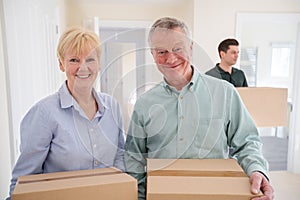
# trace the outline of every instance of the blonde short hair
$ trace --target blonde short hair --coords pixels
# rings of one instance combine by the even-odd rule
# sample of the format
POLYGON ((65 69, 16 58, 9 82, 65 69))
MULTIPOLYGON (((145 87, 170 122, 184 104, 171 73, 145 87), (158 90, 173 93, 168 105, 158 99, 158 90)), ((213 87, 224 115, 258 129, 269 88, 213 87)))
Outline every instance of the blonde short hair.
POLYGON ((95 49, 97 54, 98 59, 100 60, 101 54, 101 45, 100 40, 98 35, 91 31, 83 28, 81 27, 71 27, 66 30, 61 36, 57 47, 57 55, 59 60, 62 61, 64 60, 64 57, 67 51, 70 51, 76 55, 77 55, 81 54, 84 50, 89 49, 95 49))

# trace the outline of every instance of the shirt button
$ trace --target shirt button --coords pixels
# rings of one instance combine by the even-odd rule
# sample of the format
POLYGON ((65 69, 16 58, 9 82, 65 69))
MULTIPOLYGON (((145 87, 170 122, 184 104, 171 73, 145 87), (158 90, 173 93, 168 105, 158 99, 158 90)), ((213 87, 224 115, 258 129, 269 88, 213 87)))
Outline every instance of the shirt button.
POLYGON ((96 148, 98 146, 95 144, 94 143, 93 148, 96 148))
POLYGON ((183 96, 180 96, 180 99, 183 99, 183 96))
POLYGON ((98 161, 94 161, 94 165, 96 166, 100 164, 99 163, 98 161))
POLYGON ((94 130, 92 127, 90 130, 90 132, 91 134, 94 130))
POLYGON ((182 141, 183 141, 183 138, 181 136, 179 140, 182 141))
POLYGON ((184 116, 180 116, 180 119, 183 120, 184 118, 184 116))

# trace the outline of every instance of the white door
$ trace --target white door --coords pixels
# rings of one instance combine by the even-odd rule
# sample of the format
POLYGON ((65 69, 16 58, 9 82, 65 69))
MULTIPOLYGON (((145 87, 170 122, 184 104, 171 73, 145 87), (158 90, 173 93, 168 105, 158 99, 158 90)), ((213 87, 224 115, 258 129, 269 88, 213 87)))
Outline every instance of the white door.
POLYGON ((102 65, 100 77, 101 87, 101 91, 112 95, 120 104, 122 111, 125 131, 127 131, 132 110, 136 97, 146 89, 144 88, 145 82, 145 54, 146 48, 145 35, 145 29, 104 28, 100 29, 100 38, 102 42, 102 56, 101 63, 102 65))

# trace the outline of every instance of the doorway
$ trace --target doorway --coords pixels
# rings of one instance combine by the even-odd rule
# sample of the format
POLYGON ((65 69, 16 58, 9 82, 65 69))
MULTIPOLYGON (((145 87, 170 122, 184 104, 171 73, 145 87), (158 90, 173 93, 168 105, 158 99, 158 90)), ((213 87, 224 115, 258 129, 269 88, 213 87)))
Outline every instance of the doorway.
POLYGON ((241 50, 241 60, 239 60, 239 64, 246 73, 247 79, 253 80, 250 86, 263 87, 277 87, 288 88, 288 113, 287 126, 281 127, 259 127, 260 135, 262 137, 264 154, 270 165, 270 170, 287 170, 293 161, 287 158, 294 157, 293 152, 287 150, 296 148, 288 146, 292 143, 295 147, 291 140, 295 138, 295 130, 289 128, 290 120, 290 114, 296 102, 297 92, 299 89, 297 85, 293 84, 296 70, 297 60, 296 52, 300 50, 297 42, 299 39, 299 32, 300 14, 283 14, 255 13, 240 13, 237 15, 236 36, 240 42, 241 50), (244 58, 248 58, 243 60, 243 52, 245 52, 244 58))
POLYGON ((125 132, 126 130, 127 132, 131 115, 136 98, 145 91, 145 68, 147 47, 146 46, 146 28, 130 28, 108 27, 99 27, 99 35, 102 42, 102 52, 100 80, 99 83, 101 91, 111 95, 119 102, 122 112, 125 132))

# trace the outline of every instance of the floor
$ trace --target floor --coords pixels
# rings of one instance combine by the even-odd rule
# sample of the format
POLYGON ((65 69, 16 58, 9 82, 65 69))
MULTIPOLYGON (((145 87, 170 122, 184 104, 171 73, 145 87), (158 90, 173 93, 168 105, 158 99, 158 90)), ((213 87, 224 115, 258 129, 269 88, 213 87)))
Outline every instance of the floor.
POLYGON ((300 174, 295 174, 285 171, 271 171, 270 174, 270 180, 275 192, 275 200, 299 200, 300 198, 300 174))
POLYGON ((271 183, 274 188, 275 194, 275 200, 300 200, 300 174, 294 174, 286 171, 287 169, 287 164, 288 142, 288 137, 283 138, 271 136, 265 136, 261 137, 263 144, 263 152, 265 157, 269 163, 269 170, 270 170, 269 174, 271 183))

